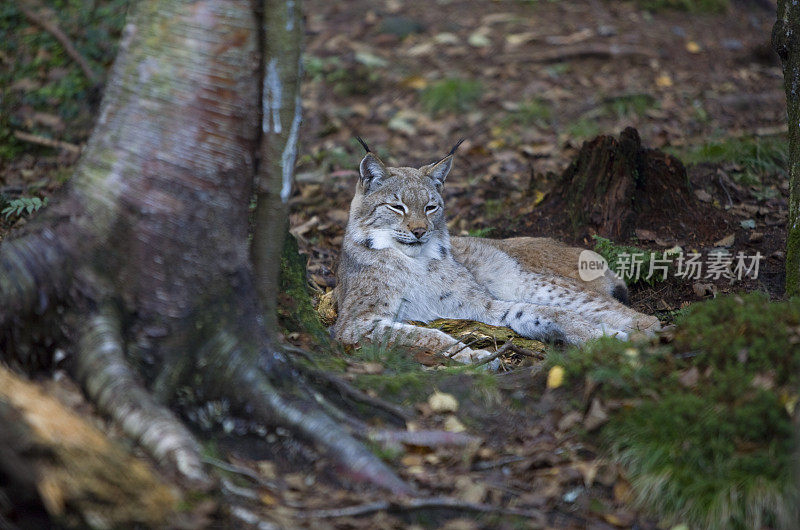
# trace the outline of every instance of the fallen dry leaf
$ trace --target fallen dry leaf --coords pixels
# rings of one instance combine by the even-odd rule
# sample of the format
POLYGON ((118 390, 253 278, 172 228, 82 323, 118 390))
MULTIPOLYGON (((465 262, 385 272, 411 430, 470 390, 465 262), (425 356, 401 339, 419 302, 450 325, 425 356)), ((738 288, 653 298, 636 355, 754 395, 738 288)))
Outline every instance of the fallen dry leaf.
POLYGON ((444 429, 449 432, 457 433, 466 431, 466 428, 460 420, 454 415, 450 415, 445 419, 444 424, 444 429))
POLYGON ((454 412, 458 410, 458 402, 453 395, 436 391, 428 398, 428 404, 434 412, 440 413, 447 412, 454 412))
POLYGON ((688 41, 686 44, 686 50, 692 53, 697 54, 695 53, 700 53, 702 49, 698 43, 694 41, 688 41))
POLYGON ((731 233, 713 244, 716 247, 728 247, 732 246, 735 240, 735 233, 731 233))
POLYGON ((591 403, 590 407, 583 421, 584 426, 588 432, 590 432, 598 428, 607 422, 609 418, 608 414, 599 398, 594 398, 591 403))

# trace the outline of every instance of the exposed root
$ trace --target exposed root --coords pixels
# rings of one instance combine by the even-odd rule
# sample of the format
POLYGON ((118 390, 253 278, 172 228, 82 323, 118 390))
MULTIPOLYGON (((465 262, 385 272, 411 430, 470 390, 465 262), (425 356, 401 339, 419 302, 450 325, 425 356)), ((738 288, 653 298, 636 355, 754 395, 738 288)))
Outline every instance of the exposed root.
POLYGON ((237 474, 246 477, 263 487, 275 491, 279 491, 280 487, 274 482, 266 479, 261 475, 246 467, 234 464, 210 457, 204 455, 203 462, 228 472, 237 474))
POLYGON ((49 229, 45 229, 40 232, 17 239, 5 240, 0 248, 0 326, 12 316, 34 312, 43 313, 48 307, 52 294, 71 273, 64 265, 65 259, 56 235, 49 229))
POLYGON ((78 329, 77 353, 72 371, 75 378, 84 388, 91 400, 104 412, 120 424, 127 435, 136 440, 161 464, 166 464, 177 471, 197 487, 207 487, 211 482, 202 467, 199 445, 189 431, 171 411, 158 403, 140 384, 125 360, 118 324, 119 318, 110 307, 106 306, 100 312, 83 320, 78 329))
POLYGON ((381 511, 396 512, 405 512, 426 509, 449 509, 482 513, 491 513, 507 515, 514 515, 531 519, 526 523, 526 528, 543 528, 547 522, 545 515, 540 511, 508 508, 479 503, 472 503, 448 497, 434 497, 432 498, 411 498, 400 502, 380 501, 343 508, 323 510, 314 510, 298 514, 299 517, 313 519, 348 517, 367 515, 381 511))
MULTIPOLYGON (((283 393, 273 386, 265 373, 243 363, 227 365, 230 380, 226 387, 235 389, 235 394, 227 396, 241 409, 255 420, 268 425, 285 427, 316 446, 321 451, 329 455, 352 478, 377 485, 399 495, 411 495, 412 489, 396 476, 392 470, 351 435, 343 425, 333 420, 314 402, 283 393)), ((216 353, 216 358, 225 358, 229 352, 216 353)))
POLYGON ((309 377, 324 383, 337 391, 343 397, 358 403, 367 405, 375 409, 388 413, 402 421, 407 421, 412 419, 412 414, 404 408, 379 398, 370 396, 364 392, 336 376, 315 370, 305 370, 309 377))

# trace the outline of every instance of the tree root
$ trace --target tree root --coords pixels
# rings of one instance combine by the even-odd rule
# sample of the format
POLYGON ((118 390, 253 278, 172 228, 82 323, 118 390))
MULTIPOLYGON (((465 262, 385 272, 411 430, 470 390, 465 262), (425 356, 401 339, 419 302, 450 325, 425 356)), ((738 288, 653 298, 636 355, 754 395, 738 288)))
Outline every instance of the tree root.
POLYGON ((41 314, 47 309, 53 292, 59 289, 71 272, 65 265, 66 261, 57 236, 52 230, 46 228, 37 233, 13 240, 5 240, 0 248, 0 326, 13 316, 35 312, 41 314))
POLYGON ((404 422, 410 420, 412 416, 411 412, 400 406, 377 397, 373 397, 333 375, 316 370, 308 369, 305 371, 309 377, 323 383, 336 391, 344 398, 349 399, 357 403, 367 405, 377 410, 383 411, 404 422))
POLYGON ((383 487, 397 495, 409 495, 413 492, 410 486, 397 477, 391 469, 342 427, 310 402, 305 403, 297 398, 284 396, 271 386, 265 376, 260 382, 247 379, 239 382, 237 395, 250 410, 255 419, 271 425, 279 425, 289 429, 316 445, 318 449, 328 454, 353 478, 383 487))
POLYGON ((411 498, 400 502, 384 501, 373 502, 344 508, 315 510, 298 514, 299 517, 309 519, 322 519, 368 515, 376 512, 383 511, 398 513, 426 509, 450 509, 483 513, 491 513, 507 515, 514 515, 531 519, 527 528, 543 528, 547 521, 545 516, 541 511, 510 508, 505 508, 486 504, 469 502, 447 497, 434 497, 432 498, 411 498))
POLYGON ((158 462, 176 470, 196 487, 209 487, 210 480, 203 470, 200 455, 200 446, 189 431, 171 411, 156 402, 152 395, 141 386, 125 360, 118 326, 119 316, 108 306, 104 306, 99 313, 84 319, 78 330, 79 336, 72 374, 83 387, 89 397, 101 410, 119 423, 126 434, 141 444, 158 462))

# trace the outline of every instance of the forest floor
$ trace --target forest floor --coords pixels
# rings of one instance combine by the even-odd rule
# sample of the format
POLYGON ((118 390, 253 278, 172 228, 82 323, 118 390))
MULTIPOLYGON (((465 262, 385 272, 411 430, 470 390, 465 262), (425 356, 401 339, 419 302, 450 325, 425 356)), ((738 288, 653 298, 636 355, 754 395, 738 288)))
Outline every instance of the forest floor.
MULTIPOLYGON (((768 43, 775 14, 751 2, 737 1, 724 13, 689 13, 667 10, 645 11, 638 3, 596 0, 472 2, 458 0, 432 2, 307 0, 306 76, 303 88, 304 118, 291 217, 292 232, 309 258, 309 278, 320 294, 333 287, 335 267, 362 152, 354 137, 360 134, 389 165, 422 165, 441 158, 460 137, 465 138, 444 191, 451 233, 494 237, 549 236, 592 248, 592 232, 568 233, 537 214, 536 209, 585 140, 600 134, 618 135, 628 125, 639 130, 644 146, 666 150, 686 162, 692 189, 698 200, 718 210, 719 224, 686 224, 668 211, 649 216, 626 239, 613 242, 658 252, 677 247, 707 255, 713 248, 764 256, 758 278, 740 282, 719 278, 679 279, 632 285, 633 306, 666 319, 688 304, 726 292, 762 291, 781 299, 787 205, 785 110, 781 68, 768 43)), ((345 376, 360 385, 369 374, 416 411, 415 427, 466 430, 483 438, 482 444, 464 448, 411 448, 386 456, 406 479, 430 495, 449 495, 464 501, 464 506, 419 509, 399 504, 388 510, 364 503, 383 501, 380 491, 341 490, 335 476, 301 450, 279 442, 266 452, 256 447, 228 457, 283 485, 277 491, 262 491, 259 500, 269 519, 285 525, 342 528, 400 528, 413 524, 454 529, 537 527, 571 528, 664 527, 633 509, 631 487, 622 471, 585 432, 593 432, 603 420, 573 411, 576 400, 564 390, 545 390, 545 373, 530 363, 477 386, 475 379, 449 374, 437 380, 436 390, 456 396, 458 415, 427 400, 435 388, 399 388, 390 381, 405 361, 362 352, 346 365, 345 376), (311 514, 310 510, 359 505, 362 513, 333 512, 311 514), (309 467, 298 473, 298 461, 309 467)), ((22 95, 65 77, 41 67, 8 88, 22 101, 0 125, 81 146, 90 132, 92 103, 82 103, 64 113, 62 100, 27 101, 22 95)), ((9 198, 50 196, 63 184, 78 156, 71 148, 56 150, 17 140, 17 150, 0 158, 0 190, 9 198)), ((26 221, 13 215, 0 218, 0 240, 11 226, 26 221)), ((14 63, 20 51, 5 49, 0 61, 14 63)), ((294 333, 289 339, 307 345, 305 337, 294 333)), ((72 402, 82 402, 69 387, 72 402)))

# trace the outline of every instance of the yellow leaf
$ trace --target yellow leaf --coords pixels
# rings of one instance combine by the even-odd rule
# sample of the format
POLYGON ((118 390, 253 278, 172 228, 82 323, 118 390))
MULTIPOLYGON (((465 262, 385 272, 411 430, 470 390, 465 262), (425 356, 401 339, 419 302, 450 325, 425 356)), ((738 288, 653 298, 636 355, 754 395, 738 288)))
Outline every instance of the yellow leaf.
POLYGON ((537 189, 534 193, 533 204, 537 205, 542 202, 542 201, 545 197, 545 195, 542 191, 538 190, 537 189))
POLYGON ((505 140, 501 139, 503 138, 500 138, 489 141, 486 146, 490 149, 495 150, 503 148, 506 144, 505 140))
POLYGON ((428 85, 428 81, 424 77, 417 75, 413 75, 406 78, 401 82, 401 86, 412 89, 419 90, 426 88, 428 85))
POLYGON ((548 374, 547 381, 547 388, 556 388, 560 387, 563 383, 564 377, 564 371, 563 367, 556 365, 551 368, 548 374))
POLYGON ((691 53, 698 53, 702 50, 701 49, 700 45, 694 41, 688 41, 686 44, 686 50, 690 52, 691 53))
POLYGON ((665 88, 670 87, 674 84, 670 76, 666 74, 661 74, 656 80, 656 84, 658 87, 665 88))

